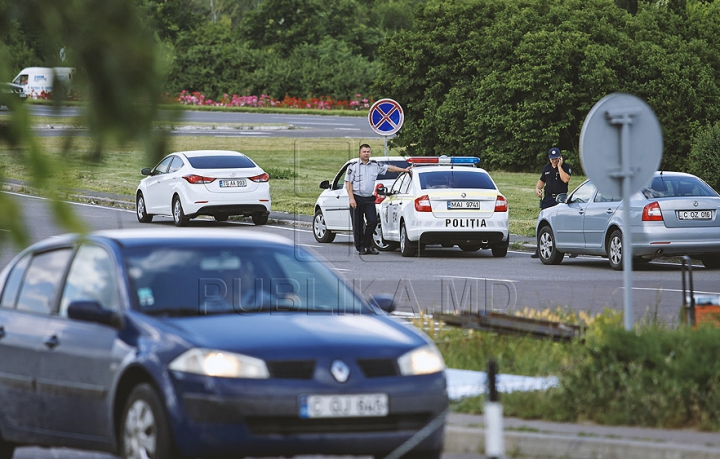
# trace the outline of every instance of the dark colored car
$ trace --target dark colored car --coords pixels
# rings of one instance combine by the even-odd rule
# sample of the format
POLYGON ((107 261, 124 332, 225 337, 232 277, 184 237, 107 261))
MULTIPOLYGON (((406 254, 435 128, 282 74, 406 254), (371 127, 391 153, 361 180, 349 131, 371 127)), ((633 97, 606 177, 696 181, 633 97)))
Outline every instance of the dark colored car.
POLYGON ((10 109, 14 109, 25 102, 28 96, 24 92, 22 86, 10 83, 0 83, 0 106, 6 106, 10 109))
POLYGON ((389 297, 362 298, 320 260, 288 239, 247 231, 188 229, 170 232, 166 230, 125 230, 63 236, 37 243, 20 253, 0 275, 0 459, 9 459, 17 445, 55 446, 108 451, 126 458, 172 458, 269 456, 305 454, 347 454, 384 456, 409 442, 422 439, 405 457, 439 458, 442 452, 444 415, 448 404, 443 358, 426 335, 384 312, 393 308, 389 297))

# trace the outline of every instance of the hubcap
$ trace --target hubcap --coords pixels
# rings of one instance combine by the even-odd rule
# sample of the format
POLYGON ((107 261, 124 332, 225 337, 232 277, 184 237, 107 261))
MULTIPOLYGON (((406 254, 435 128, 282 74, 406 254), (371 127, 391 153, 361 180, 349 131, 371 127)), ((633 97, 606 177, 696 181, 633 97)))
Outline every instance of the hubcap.
POLYGON ((178 222, 180 221, 180 217, 181 207, 180 202, 176 200, 175 203, 173 215, 176 222, 178 222))
POLYGON ((383 239, 381 225, 378 223, 373 234, 373 240, 376 246, 380 248, 386 248, 388 244, 387 245, 383 239))
POLYGON ((128 459, 151 459, 155 457, 157 442, 157 430, 154 417, 150 407, 144 400, 136 400, 129 409, 127 415, 125 422, 124 445, 125 443, 125 454, 128 459))
POLYGON ((404 225, 401 229, 401 235, 400 239, 401 245, 401 251, 404 252, 405 252, 406 248, 406 231, 404 225))
POLYGON ((553 244, 552 238, 549 233, 546 232, 541 235, 540 240, 540 254, 544 259, 548 259, 552 254, 553 244))
POLYGON ((615 265, 619 265, 622 260, 622 241, 616 237, 611 240, 609 257, 615 265))
POLYGON ((315 234, 318 238, 322 238, 325 234, 326 230, 327 229, 324 221, 324 217, 320 214, 319 214, 315 216, 314 227, 315 234))
POLYGON ((138 217, 142 218, 144 216, 145 210, 144 201, 143 197, 139 197, 138 199, 137 206, 137 211, 138 217))

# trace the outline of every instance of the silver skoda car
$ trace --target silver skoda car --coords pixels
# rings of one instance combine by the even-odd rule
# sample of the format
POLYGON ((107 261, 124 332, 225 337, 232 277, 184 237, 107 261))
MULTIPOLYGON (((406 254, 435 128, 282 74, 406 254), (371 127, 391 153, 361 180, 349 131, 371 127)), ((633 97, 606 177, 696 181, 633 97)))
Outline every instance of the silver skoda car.
MULTIPOLYGON (((635 263, 642 263, 660 257, 688 255, 701 260, 706 268, 715 269, 720 268, 720 195, 704 181, 691 174, 676 172, 656 172, 648 186, 631 197, 632 258, 635 263)), ((602 194, 590 180, 584 182, 568 195, 562 194, 558 196, 559 205, 540 211, 536 227, 538 248, 541 261, 546 265, 561 264, 565 253, 606 256, 612 269, 622 270, 623 245, 622 240, 622 207, 620 197, 602 194)))

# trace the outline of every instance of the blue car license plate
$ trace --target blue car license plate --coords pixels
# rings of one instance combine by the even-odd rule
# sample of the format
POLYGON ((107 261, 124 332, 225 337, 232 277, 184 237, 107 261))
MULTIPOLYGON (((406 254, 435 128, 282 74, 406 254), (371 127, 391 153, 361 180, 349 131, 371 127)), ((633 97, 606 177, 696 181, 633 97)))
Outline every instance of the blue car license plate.
POLYGON ((299 398, 299 416, 302 418, 322 418, 345 417, 383 417, 388 415, 388 395, 383 393, 377 393, 373 394, 314 395, 301 395, 299 398))

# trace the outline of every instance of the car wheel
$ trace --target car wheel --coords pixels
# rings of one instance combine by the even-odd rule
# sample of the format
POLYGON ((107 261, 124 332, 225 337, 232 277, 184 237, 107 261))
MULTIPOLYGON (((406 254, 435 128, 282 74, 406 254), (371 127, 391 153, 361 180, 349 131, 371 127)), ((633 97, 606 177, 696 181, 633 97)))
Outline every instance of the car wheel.
POLYGON ((550 265, 557 265, 561 263, 565 254, 559 251, 558 252, 555 242, 553 231, 549 226, 544 226, 538 234, 538 251, 539 257, 543 264, 550 265))
POLYGON ((146 204, 144 199, 144 195, 140 192, 137 196, 136 203, 136 212, 137 218, 140 223, 149 223, 153 221, 153 216, 147 213, 146 204))
POLYGON ((121 458, 126 459, 171 459, 175 457, 175 452, 164 408, 160 398, 152 387, 148 384, 141 384, 133 389, 126 403, 121 426, 121 458))
POLYGON ((334 241, 336 234, 328 229, 322 212, 319 208, 315 213, 313 220, 313 234, 317 242, 322 243, 330 243, 334 241))
POLYGON ((400 246, 401 255, 404 257, 411 257, 416 255, 417 251, 416 243, 413 242, 408 239, 407 234, 406 228, 404 223, 405 222, 401 223, 400 246))
POLYGON ((252 214, 252 220, 254 224, 254 225, 259 226, 264 225, 268 222, 269 214, 262 212, 256 212, 252 214))
POLYGON ((379 221, 373 234, 373 243, 376 248, 381 251, 395 251, 398 247, 398 243, 390 241, 385 240, 382 234, 382 229, 381 224, 379 221))
POLYGON ((474 252, 479 250, 481 246, 480 244, 460 244, 459 247, 462 251, 469 252, 474 252))
POLYGON ((172 204, 173 214, 173 218, 175 226, 180 227, 188 226, 189 219, 185 216, 180 199, 177 195, 173 200, 173 206, 172 204))
POLYGON ((0 437, 0 459, 12 459, 15 449, 15 445, 11 443, 6 442, 0 437))
POLYGON ((501 247, 492 247, 491 250, 493 257, 505 257, 507 254, 508 250, 508 246, 505 246, 501 247))
POLYGON ((607 247, 607 253, 609 262, 612 269, 617 270, 623 270, 622 249, 622 235, 621 231, 616 229, 611 234, 608 240, 607 247))
POLYGON ((229 216, 226 214, 216 214, 218 215, 214 215, 214 217, 215 221, 220 222, 225 222, 228 220, 229 216))
POLYGON ((716 269, 720 268, 720 256, 713 256, 709 255, 701 258, 701 260, 704 266, 708 269, 716 269))

